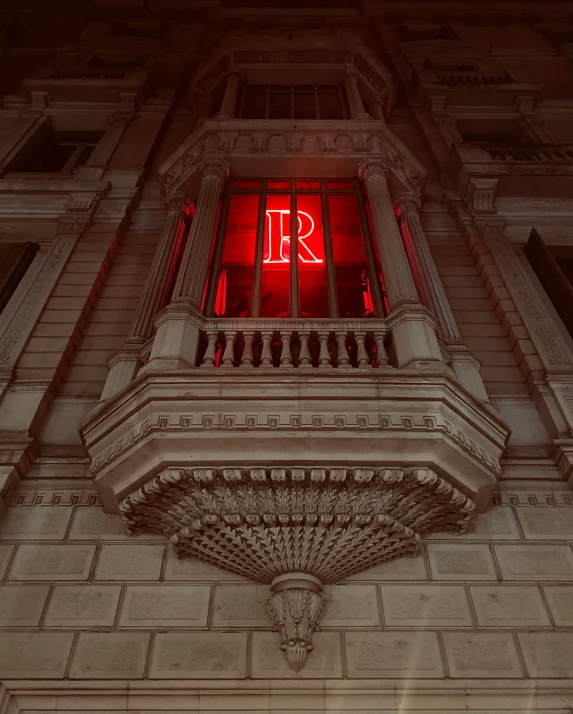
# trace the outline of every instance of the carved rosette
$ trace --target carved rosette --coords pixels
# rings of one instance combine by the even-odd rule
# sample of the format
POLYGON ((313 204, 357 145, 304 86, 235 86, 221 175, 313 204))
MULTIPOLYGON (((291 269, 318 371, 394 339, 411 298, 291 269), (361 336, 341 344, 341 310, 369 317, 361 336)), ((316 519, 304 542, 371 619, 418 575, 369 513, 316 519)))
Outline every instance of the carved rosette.
POLYGON ((322 584, 331 584, 379 564, 416 553, 423 535, 437 531, 463 531, 475 506, 472 501, 429 469, 365 468, 257 468, 169 468, 123 500, 120 506, 128 532, 133 534, 150 532, 169 536, 177 556, 195 558, 272 587, 268 611, 274 626, 281 634, 281 646, 291 667, 297 672, 302 667, 312 646, 312 637, 324 609, 322 584))

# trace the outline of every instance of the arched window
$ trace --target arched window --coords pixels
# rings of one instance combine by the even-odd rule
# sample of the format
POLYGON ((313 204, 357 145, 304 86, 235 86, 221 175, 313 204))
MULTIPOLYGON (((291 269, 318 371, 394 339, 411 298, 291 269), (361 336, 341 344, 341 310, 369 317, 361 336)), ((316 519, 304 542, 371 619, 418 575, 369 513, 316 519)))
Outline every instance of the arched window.
POLYGON ((383 315, 383 306, 380 263, 376 246, 371 237, 366 208, 358 181, 353 179, 244 179, 233 179, 225 194, 217 240, 214 248, 205 308, 208 315, 217 317, 316 318, 369 318, 383 315))

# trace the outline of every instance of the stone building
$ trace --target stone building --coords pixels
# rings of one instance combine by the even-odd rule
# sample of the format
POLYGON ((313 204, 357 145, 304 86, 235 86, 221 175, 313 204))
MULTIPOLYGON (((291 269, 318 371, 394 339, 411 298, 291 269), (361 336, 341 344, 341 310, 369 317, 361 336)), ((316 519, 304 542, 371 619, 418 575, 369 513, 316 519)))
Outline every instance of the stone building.
POLYGON ((569 2, 378 0, 351 1, 129 0, 44 3, 11 2, 0 11, 0 712, 309 712, 572 713, 573 695, 573 29, 569 2))

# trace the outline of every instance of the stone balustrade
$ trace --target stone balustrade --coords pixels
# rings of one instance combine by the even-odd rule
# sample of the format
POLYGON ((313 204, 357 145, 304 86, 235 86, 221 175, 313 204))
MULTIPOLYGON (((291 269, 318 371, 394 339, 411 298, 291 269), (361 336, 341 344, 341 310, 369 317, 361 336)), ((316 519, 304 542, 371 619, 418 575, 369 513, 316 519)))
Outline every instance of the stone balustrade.
POLYGON ((486 151, 493 160, 507 162, 538 162, 561 163, 573 163, 573 146, 569 145, 549 145, 545 144, 533 146, 521 145, 502 145, 480 144, 479 147, 486 151))
POLYGON ((259 319, 231 320, 219 319, 206 322, 201 333, 202 338, 196 365, 202 368, 234 368, 325 369, 337 368, 342 370, 384 368, 389 367, 389 358, 385 346, 388 328, 383 320, 271 320, 259 319))

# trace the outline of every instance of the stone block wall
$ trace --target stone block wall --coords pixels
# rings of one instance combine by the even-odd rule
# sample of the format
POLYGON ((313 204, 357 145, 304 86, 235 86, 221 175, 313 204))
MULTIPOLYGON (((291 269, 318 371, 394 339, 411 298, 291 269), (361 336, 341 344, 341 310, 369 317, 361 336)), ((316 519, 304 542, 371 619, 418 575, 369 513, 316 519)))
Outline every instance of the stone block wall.
POLYGON ((374 568, 326 590, 327 609, 306 667, 297 675, 287 665, 265 611, 269 589, 199 562, 176 560, 168 543, 156 536, 132 538, 124 534, 120 518, 103 514, 92 491, 43 489, 29 490, 28 485, 15 499, 0 529, 0 675, 2 679, 136 680, 189 679, 194 680, 407 679, 498 680, 573 677, 573 497, 569 490, 502 489, 487 513, 477 517, 466 535, 453 537, 437 534, 424 542, 419 555, 374 568))

